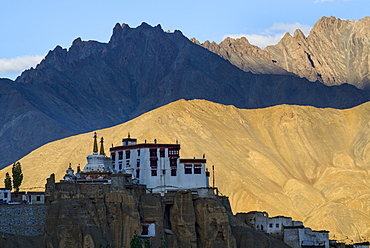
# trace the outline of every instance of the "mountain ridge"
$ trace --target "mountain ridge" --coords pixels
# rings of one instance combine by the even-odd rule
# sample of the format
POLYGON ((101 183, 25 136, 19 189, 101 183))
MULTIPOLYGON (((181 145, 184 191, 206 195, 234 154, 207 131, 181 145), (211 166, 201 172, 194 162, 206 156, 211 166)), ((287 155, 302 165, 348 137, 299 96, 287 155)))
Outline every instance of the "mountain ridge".
MULTIPOLYGON (((305 226, 318 230, 327 229, 338 239, 349 237, 354 240, 361 241, 361 237, 369 235, 370 214, 367 204, 370 200, 369 172, 370 104, 366 103, 350 109, 340 110, 330 108, 322 109, 306 106, 282 105, 259 109, 239 109, 231 105, 223 105, 203 100, 180 100, 144 114, 139 117, 117 126, 97 131, 99 136, 103 136, 107 146, 121 144, 121 139, 129 133, 141 143, 145 140, 150 143, 155 139, 160 143, 174 143, 178 140, 182 148, 180 152, 182 158, 193 157, 201 158, 205 153, 208 168, 215 166, 215 182, 220 191, 229 197, 234 212, 245 212, 255 210, 268 212, 270 216, 285 215, 304 222, 305 226)), ((20 160, 24 175, 24 187, 42 189, 46 179, 53 172, 60 181, 71 162, 73 168, 86 164, 86 156, 92 152, 92 133, 86 133, 47 144, 20 160)), ((0 177, 10 170, 9 167, 0 171, 0 177)))
POLYGON ((295 76, 277 75, 256 75, 241 70, 215 54, 191 42, 179 31, 168 33, 164 32, 160 25, 153 27, 144 23, 136 28, 132 28, 125 24, 118 24, 114 27, 112 36, 108 44, 95 41, 83 41, 79 38, 75 39, 68 50, 58 46, 47 54, 43 61, 34 68, 25 71, 14 82, 2 79, 0 85, 0 92, 7 94, 7 87, 11 86, 20 93, 11 105, 5 97, 0 98, 1 113, 5 118, 0 121, 1 126, 6 127, 0 135, 0 139, 7 142, 0 149, 1 162, 0 167, 8 165, 38 147, 47 142, 72 135, 122 123, 150 110, 180 99, 204 99, 225 104, 231 104, 243 108, 258 108, 286 103, 291 104, 313 105, 319 107, 329 107, 348 108, 370 100, 370 93, 348 85, 328 87, 317 82, 313 83, 295 76), (11 137, 25 127, 28 127, 17 140, 11 137), (15 115, 23 122, 11 122, 15 115))
POLYGON ((354 85, 358 88, 370 90, 370 79, 369 74, 370 68, 369 64, 370 41, 369 37, 370 17, 365 17, 356 21, 343 19, 332 17, 323 17, 315 23, 307 38, 300 29, 296 30, 293 35, 286 33, 278 44, 269 46, 262 50, 258 47, 251 44, 244 38, 235 39, 227 38, 219 44, 211 43, 207 41, 201 44, 195 39, 191 40, 195 43, 202 46, 228 60, 233 64, 245 71, 250 71, 255 73, 262 74, 267 72, 273 74, 294 74, 308 79, 313 82, 318 81, 328 85, 340 85, 346 83, 354 85))

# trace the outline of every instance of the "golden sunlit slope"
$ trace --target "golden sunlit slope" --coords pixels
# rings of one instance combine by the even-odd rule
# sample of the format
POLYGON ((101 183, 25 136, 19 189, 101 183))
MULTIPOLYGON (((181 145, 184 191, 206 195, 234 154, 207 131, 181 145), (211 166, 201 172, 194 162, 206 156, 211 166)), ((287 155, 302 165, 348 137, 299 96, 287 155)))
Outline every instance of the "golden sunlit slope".
MULTIPOLYGON (((121 145, 121 139, 127 136, 128 131, 141 143, 157 139, 159 143, 174 143, 179 140, 181 147, 181 157, 201 157, 205 152, 208 166, 215 165, 216 183, 222 193, 229 196, 234 212, 258 210, 267 211, 271 216, 278 215, 292 216, 296 220, 304 221, 305 225, 314 229, 327 229, 339 240, 346 236, 356 241, 363 237, 370 237, 370 143, 370 102, 348 110, 320 109, 309 107, 283 105, 262 109, 245 110, 201 100, 184 101, 180 100, 145 114, 124 124, 98 131, 98 136, 105 138, 106 152, 111 145, 121 145)), ((51 173, 55 173, 57 180, 62 179, 70 161, 74 170, 79 163, 83 167, 86 163, 86 156, 92 152, 93 133, 87 133, 50 143, 32 152, 21 160, 25 178, 22 187, 27 188, 43 186, 51 173)), ((9 166, 0 172, 0 177, 4 178, 5 172, 10 170, 9 166)))

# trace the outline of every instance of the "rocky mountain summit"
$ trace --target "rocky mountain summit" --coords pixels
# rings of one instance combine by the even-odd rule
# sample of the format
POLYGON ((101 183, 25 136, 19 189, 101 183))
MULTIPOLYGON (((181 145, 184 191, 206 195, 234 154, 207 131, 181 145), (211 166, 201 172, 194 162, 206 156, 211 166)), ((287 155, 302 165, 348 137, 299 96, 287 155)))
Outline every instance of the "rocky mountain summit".
POLYGON ((265 49, 271 56, 282 68, 313 81, 317 80, 328 85, 339 85, 345 83, 351 84, 361 89, 370 89, 370 56, 370 17, 366 17, 357 22, 331 17, 324 17, 316 23, 307 37, 298 29, 293 36, 286 34, 280 42, 275 46, 270 46, 265 49))
POLYGON ((191 41, 219 55, 223 58, 229 61, 234 65, 245 71, 254 73, 255 74, 268 74, 291 75, 295 75, 292 73, 290 73, 281 67, 276 65, 276 61, 272 60, 272 59, 269 53, 263 50, 258 47, 251 44, 249 42, 245 37, 238 39, 233 39, 228 37, 219 44, 212 42, 207 41, 201 44, 199 41, 194 38, 191 39, 191 41))
MULTIPOLYGON (((207 42, 200 45, 228 60, 233 64, 245 71, 249 71, 256 73, 286 74, 289 72, 308 79, 313 82, 318 81, 328 85, 340 85, 345 83, 354 85, 361 89, 370 89, 370 60, 369 56, 370 50, 370 17, 366 17, 357 21, 343 20, 333 17, 323 17, 316 23, 307 37, 298 28, 293 35, 286 33, 285 35, 277 45, 269 46, 263 50, 250 44, 245 38, 235 39, 227 38, 219 44, 207 42)), ((199 44, 196 40, 192 41, 199 44)))
POLYGON ((165 33, 160 26, 153 27, 145 23, 136 28, 118 24, 114 27, 112 37, 108 43, 76 39, 68 50, 57 45, 36 68, 25 71, 15 81, 0 79, 1 104, 0 135, 2 142, 0 153, 2 159, 0 167, 7 166, 34 149, 47 142, 71 135, 122 123, 148 111, 179 99, 203 99, 244 108, 258 108, 282 104, 310 105, 320 107, 349 108, 370 100, 370 93, 348 85, 329 87, 317 82, 313 83, 295 76, 285 75, 258 75, 243 71, 215 54, 191 42, 179 31, 165 33))

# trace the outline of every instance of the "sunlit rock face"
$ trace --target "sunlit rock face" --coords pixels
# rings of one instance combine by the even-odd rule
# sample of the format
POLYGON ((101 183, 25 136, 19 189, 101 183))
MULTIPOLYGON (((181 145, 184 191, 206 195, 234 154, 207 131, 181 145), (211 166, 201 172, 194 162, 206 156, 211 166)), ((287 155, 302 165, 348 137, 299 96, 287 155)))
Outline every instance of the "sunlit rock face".
MULTIPOLYGON (((357 21, 349 20, 343 20, 333 17, 323 17, 316 23, 307 37, 298 28, 293 35, 286 33, 277 45, 268 46, 263 50, 249 43, 245 38, 235 39, 227 38, 219 44, 207 42, 200 45, 228 60, 233 64, 244 70, 259 74, 286 74, 289 72, 308 79, 313 82, 318 81, 328 85, 340 85, 345 83, 355 85, 357 88, 370 90, 370 60, 369 56, 370 48, 370 17, 366 17, 357 21)), ((196 40, 192 41, 199 44, 196 40)))
MULTIPOLYGON (((351 239, 359 241, 363 237, 368 237, 370 233, 370 188, 369 184, 370 156, 370 104, 366 103, 357 107, 345 110, 328 109, 320 109, 312 107, 283 105, 263 109, 247 110, 200 100, 187 101, 180 100, 150 112, 121 125, 98 131, 98 136, 103 136, 107 144, 118 145, 128 132, 140 141, 157 139, 158 143, 175 143, 177 139, 181 145, 181 157, 206 156, 208 167, 215 166, 215 181, 211 176, 210 185, 214 181, 220 192, 230 197, 231 205, 234 212, 258 210, 267 211, 270 216, 279 215, 291 216, 295 220, 303 221, 305 225, 317 230, 328 229, 332 238, 343 239, 347 236, 351 239)), ((21 187, 44 187, 46 177, 55 172, 57 180, 62 179, 69 164, 74 168, 78 165, 86 164, 85 157, 91 153, 91 132, 47 144, 20 160, 24 173, 24 182, 21 187)), ((0 178, 4 178, 5 172, 10 171, 9 167, 1 171, 0 178)))
POLYGON ((193 43, 200 45, 214 53, 219 55, 223 58, 229 61, 234 65, 245 71, 254 73, 255 74, 267 74, 290 75, 295 75, 287 71, 280 66, 276 64, 277 62, 272 59, 269 53, 254 45, 250 44, 248 40, 244 37, 239 39, 235 39, 228 37, 218 44, 214 42, 207 41, 202 44, 194 38, 190 39, 193 43))
POLYGON ((316 23, 306 38, 299 29, 295 32, 293 37, 289 35, 284 36, 280 43, 275 46, 267 47, 266 50, 271 56, 282 68, 313 81, 317 80, 329 85, 337 85, 345 83, 352 84, 361 89, 370 89, 370 78, 369 74, 370 68, 370 59, 368 55, 370 51, 370 17, 366 17, 357 21, 342 20, 334 17, 323 17, 316 23))

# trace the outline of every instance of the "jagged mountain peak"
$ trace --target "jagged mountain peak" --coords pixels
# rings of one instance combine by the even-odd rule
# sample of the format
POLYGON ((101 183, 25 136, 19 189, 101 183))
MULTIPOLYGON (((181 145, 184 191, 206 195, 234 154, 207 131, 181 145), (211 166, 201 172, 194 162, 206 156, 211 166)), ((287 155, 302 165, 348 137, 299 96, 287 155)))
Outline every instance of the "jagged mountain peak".
POLYGON ((354 85, 359 88, 364 89, 370 89, 370 78, 369 74, 370 68, 369 59, 368 55, 370 51, 370 40, 369 36, 370 24, 369 18, 362 19, 357 22, 352 20, 343 20, 332 16, 322 18, 316 23, 307 37, 302 33, 297 30, 294 35, 294 43, 290 37, 284 36, 279 44, 274 46, 270 46, 265 49, 277 63, 281 67, 300 76, 313 81, 317 80, 327 85, 338 85, 346 83, 354 85))
POLYGON ((235 39, 228 37, 218 44, 214 42, 206 41, 202 44, 194 38, 190 41, 205 48, 216 54, 229 61, 234 65, 245 71, 254 73, 255 74, 270 74, 293 75, 276 65, 267 52, 254 45, 250 44, 247 38, 243 37, 235 39))
POLYGON ((306 37, 303 32, 299 29, 296 29, 294 33, 293 37, 297 39, 299 38, 300 39, 305 39, 306 37))
POLYGON ((294 74, 308 79, 313 82, 318 81, 330 86, 332 85, 351 84, 361 89, 370 90, 370 59, 368 55, 370 52, 370 17, 365 17, 357 21, 351 20, 342 20, 333 16, 328 17, 323 17, 315 23, 307 37, 300 29, 295 30, 293 36, 287 32, 277 44, 268 46, 262 51, 244 41, 245 45, 241 46, 237 49, 230 49, 226 52, 227 46, 231 47, 242 40, 226 38, 220 45, 223 45, 222 49, 215 44, 207 42, 199 44, 222 57, 243 70, 259 74, 263 74, 267 73, 274 74, 294 74))
POLYGON ((313 28, 314 30, 319 29, 326 30, 339 29, 347 25, 353 24, 356 23, 354 20, 343 20, 339 18, 334 17, 334 16, 327 17, 323 16, 325 17, 320 18, 315 24, 313 28))
POLYGON ((329 88, 318 83, 311 83, 304 79, 299 78, 280 68, 269 54, 243 39, 229 39, 222 44, 208 43, 226 56, 234 58, 253 72, 266 73, 270 75, 256 75, 244 72, 224 59, 193 43, 178 30, 171 33, 164 32, 160 26, 152 27, 146 24, 133 29, 124 24, 116 24, 112 36, 108 44, 95 41, 85 41, 77 37, 68 50, 59 46, 52 50, 36 68, 25 71, 12 85, 16 101, 11 105, 4 99, 0 104, 13 110, 2 114, 0 125, 4 127, 0 139, 9 140, 8 147, 12 147, 19 153, 7 153, 8 149, 0 149, 0 155, 3 159, 3 165, 11 163, 20 156, 46 142, 74 134, 119 124, 150 110, 179 99, 203 99, 244 108, 258 108, 286 103, 322 107, 348 108, 370 100, 370 95, 352 87, 329 88), (26 125, 29 131, 18 140, 12 139, 12 134, 26 125), (40 125, 35 126, 42 118, 42 128, 44 136, 38 137, 40 125), (9 122, 16 114, 22 122, 9 122), (18 107, 25 101, 25 108, 18 107), (265 65, 261 67, 261 61, 265 61, 265 65), (274 75, 278 69, 280 75, 274 75), (33 144, 26 147, 22 144, 33 144))

